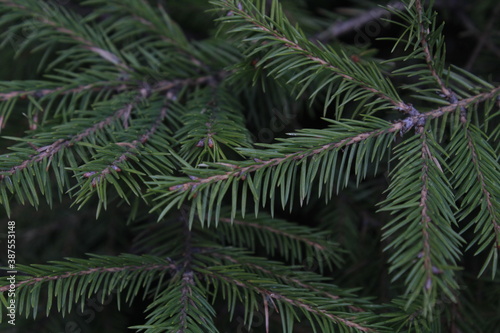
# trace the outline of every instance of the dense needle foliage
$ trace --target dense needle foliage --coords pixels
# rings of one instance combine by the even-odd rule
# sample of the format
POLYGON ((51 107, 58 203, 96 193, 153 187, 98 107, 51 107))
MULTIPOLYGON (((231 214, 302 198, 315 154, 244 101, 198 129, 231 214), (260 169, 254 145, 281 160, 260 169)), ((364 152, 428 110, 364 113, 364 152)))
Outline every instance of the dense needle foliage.
MULTIPOLYGON (((500 151, 499 21, 500 7, 494 0, 472 4, 469 12, 431 1, 407 0, 384 7, 361 1, 336 8, 320 1, 215 0, 211 1, 86 0, 76 1, 0 0, 2 64, 0 87, 0 199, 3 234, 16 230, 16 266, 1 259, 5 270, 0 280, 2 330, 14 332, 315 332, 493 332, 500 327, 498 256, 500 248, 500 179, 498 158, 500 151), (444 22, 456 14, 476 39, 475 48, 448 56, 446 33, 444 22), (16 327, 7 316, 13 298, 16 305, 16 327), (7 271, 16 269, 15 283, 7 271)), ((7 236, 0 243, 2 254, 7 248, 7 236)), ((455 44, 461 37, 451 30, 455 44)))

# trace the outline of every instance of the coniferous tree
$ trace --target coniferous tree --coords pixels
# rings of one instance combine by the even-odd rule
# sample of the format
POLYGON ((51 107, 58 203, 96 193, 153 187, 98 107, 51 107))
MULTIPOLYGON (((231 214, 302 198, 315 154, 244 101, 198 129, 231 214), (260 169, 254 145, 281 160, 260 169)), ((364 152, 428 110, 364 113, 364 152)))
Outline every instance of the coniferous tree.
MULTIPOLYGON (((365 13, 348 20, 339 14, 316 11, 304 1, 229 0, 175 2, 138 0, 90 0, 80 1, 0 0, 3 51, 15 53, 13 63, 37 69, 0 82, 0 127, 3 135, 0 159, 0 202, 6 214, 1 233, 16 231, 16 254, 2 257, 5 274, 0 280, 2 328, 47 332, 124 331, 127 327, 143 332, 492 332, 500 328, 498 260, 500 245, 499 107, 498 44, 500 26, 491 18, 471 59, 486 61, 480 68, 494 73, 488 76, 454 65, 446 56, 443 18, 432 1, 407 0, 380 7, 364 4, 365 13), (359 40, 379 36, 380 54, 359 40), (11 300, 15 300, 16 326, 9 322, 11 300), (35 252, 43 253, 48 263, 22 261, 39 259, 35 252), (338 37, 353 30, 358 33, 351 39, 338 37)), ((494 18, 500 7, 492 0, 477 5, 467 18, 472 25, 486 12, 494 18)), ((10 237, 3 238, 1 252, 7 251, 10 237)))

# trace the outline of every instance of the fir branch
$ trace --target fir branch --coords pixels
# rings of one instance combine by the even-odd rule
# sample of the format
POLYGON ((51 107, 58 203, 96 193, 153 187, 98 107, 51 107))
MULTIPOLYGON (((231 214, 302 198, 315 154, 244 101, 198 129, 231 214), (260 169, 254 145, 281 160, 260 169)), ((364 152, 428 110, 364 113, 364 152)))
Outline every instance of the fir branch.
POLYGON ((393 253, 389 260, 391 267, 389 271, 395 273, 394 280, 404 275, 405 279, 407 299, 406 309, 422 295, 422 312, 425 317, 432 316, 439 295, 446 295, 451 301, 456 302, 455 290, 459 288, 453 272, 458 269, 456 262, 461 255, 460 246, 464 241, 452 227, 456 222, 453 210, 456 209, 454 193, 445 175, 448 169, 446 162, 440 154, 442 148, 437 143, 433 137, 432 132, 421 129, 420 134, 409 139, 398 147, 398 165, 392 170, 388 197, 381 203, 383 207, 380 211, 390 211, 394 216, 391 222, 384 227, 384 239, 392 238, 384 250, 392 249, 393 253))
POLYGON ((214 183, 226 180, 233 177, 240 177, 243 175, 257 171, 263 168, 273 167, 290 160, 297 161, 332 150, 356 144, 364 141, 368 139, 386 134, 407 131, 414 126, 422 123, 428 120, 440 117, 448 113, 454 112, 459 108, 494 98, 500 91, 500 86, 490 91, 465 99, 460 100, 455 103, 442 107, 398 121, 385 128, 357 134, 353 136, 334 142, 329 143, 317 148, 299 151, 288 154, 282 157, 273 158, 268 160, 259 160, 251 165, 242 167, 235 164, 223 164, 232 169, 224 173, 204 178, 198 177, 193 181, 183 183, 170 187, 169 191, 185 191, 193 189, 202 184, 214 183))
MULTIPOLYGON (((319 288, 309 283, 304 282, 304 278, 301 279, 300 275, 290 274, 289 270, 284 275, 274 269, 270 269, 252 262, 255 260, 247 261, 242 261, 232 256, 218 253, 212 253, 213 256, 226 260, 234 264, 240 265, 244 267, 246 266, 260 273, 268 276, 272 276, 278 280, 288 285, 292 284, 297 286, 324 296, 335 302, 348 302, 351 300, 345 300, 343 296, 335 295, 323 288, 319 288)), ((354 312, 368 312, 358 306, 355 306, 350 304, 346 304, 347 308, 354 312)))
POLYGON ((479 182, 486 204, 487 210, 490 212, 492 228, 496 236, 496 247, 499 248, 500 246, 500 224, 497 218, 498 213, 495 208, 492 202, 495 198, 493 194, 489 190, 485 180, 485 176, 482 168, 480 164, 478 156, 474 142, 472 138, 469 130, 467 130, 466 134, 468 146, 473 163, 476 169, 478 182, 479 182))
POLYGON ((453 177, 457 191, 457 195, 461 200, 461 210, 458 217, 462 220, 470 216, 472 219, 465 228, 465 230, 473 226, 475 235, 467 248, 468 249, 477 243, 478 247, 476 254, 489 249, 488 255, 479 274, 481 275, 490 263, 492 267, 492 278, 496 275, 497 258, 499 254, 500 240, 500 228, 499 221, 500 213, 499 193, 497 185, 500 181, 498 174, 498 161, 493 149, 485 140, 485 134, 479 129, 461 117, 461 126, 456 127, 453 139, 450 143, 450 152, 456 157, 453 166, 453 177), (474 212, 476 208, 480 212, 474 212))
POLYGON ((25 169, 31 165, 46 159, 51 159, 54 155, 58 153, 63 149, 70 147, 88 137, 96 132, 101 130, 116 120, 121 118, 124 123, 128 123, 129 118, 134 104, 129 104, 118 110, 111 115, 81 132, 67 139, 59 139, 53 142, 52 144, 41 147, 36 147, 37 153, 32 155, 27 159, 5 171, 1 171, 0 178, 1 181, 6 177, 11 176, 25 169))
MULTIPOLYGON (((314 45, 307 45, 307 40, 303 40, 304 47, 298 42, 292 40, 282 32, 276 30, 266 22, 251 15, 248 10, 245 10, 244 6, 254 7, 249 1, 244 4, 238 1, 239 5, 235 5, 229 1, 219 1, 215 3, 223 8, 233 16, 238 16, 242 18, 253 27, 252 30, 262 32, 267 35, 266 39, 274 42, 277 41, 285 48, 292 51, 292 53, 299 55, 308 59, 313 63, 330 70, 344 79, 357 85, 363 89, 392 104, 396 109, 409 114, 415 112, 415 108, 411 105, 405 103, 388 94, 389 93, 374 87, 373 82, 369 82, 360 77, 356 77, 354 71, 349 71, 334 64, 314 54, 311 50, 314 45)), ((294 29, 290 25, 288 29, 294 29)), ((374 73, 375 69, 370 68, 374 73)), ((283 22, 286 19, 282 18, 283 22)))
MULTIPOLYGON (((187 85, 198 85, 213 81, 215 76, 211 75, 192 79, 166 80, 157 82, 153 87, 141 89, 139 93, 132 102, 119 109, 109 116, 81 132, 65 139, 59 139, 48 145, 41 147, 36 147, 37 153, 30 156, 19 164, 10 168, 10 170, 0 171, 0 181, 5 177, 10 176, 24 169, 30 165, 37 163, 45 159, 50 159, 61 150, 72 146, 106 127, 118 119, 121 119, 126 129, 130 120, 132 110, 136 104, 140 102, 143 98, 148 96, 152 93, 167 91, 167 98, 176 100, 177 96, 171 91, 187 85)), ((159 118, 155 121, 150 130, 143 134, 139 139, 128 145, 136 146, 140 143, 145 143, 156 130, 159 125, 166 115, 166 109, 162 109, 159 114, 159 118)))
MULTIPOLYGON (((269 299, 284 303, 291 306, 299 308, 300 310, 311 314, 317 318, 318 323, 321 323, 321 319, 324 318, 338 324, 358 330, 362 332, 379 332, 377 330, 365 325, 364 323, 358 323, 354 321, 348 316, 349 319, 344 318, 329 311, 322 309, 320 305, 315 303, 313 300, 309 300, 306 294, 300 295, 303 297, 292 296, 288 296, 283 292, 282 294, 278 285, 274 285, 274 288, 268 289, 251 280, 242 280, 241 278, 235 277, 229 272, 225 272, 220 269, 216 270, 204 270, 203 273, 208 277, 234 285, 247 290, 250 290, 269 299)), ((328 324, 324 322, 322 323, 328 325, 328 324)))
POLYGON ((423 5, 421 0, 416 0, 415 5, 418 16, 418 23, 420 27, 420 42, 429 71, 436 81, 442 93, 447 100, 452 104, 456 99, 455 94, 449 89, 448 89, 444 83, 444 81, 438 73, 434 65, 434 57, 430 48, 428 40, 429 36, 429 29, 424 22, 424 16, 425 12, 424 11, 423 5))
POLYGON ((188 327, 187 319, 190 313, 189 309, 190 305, 190 298, 193 293, 192 287, 195 285, 194 274, 192 270, 193 260, 193 255, 192 232, 189 228, 188 220, 183 213, 182 219, 184 239, 183 246, 183 269, 181 285, 180 314, 180 321, 179 326, 183 328, 178 333, 184 332, 188 327))
POLYGON ((176 48, 178 52, 188 57, 190 62, 198 67, 207 69, 208 67, 200 58, 178 25, 172 21, 162 4, 158 3, 156 11, 147 1, 141 0, 133 0, 126 3, 120 0, 107 1, 97 0, 86 1, 86 4, 99 5, 105 4, 107 7, 97 7, 96 9, 98 14, 103 14, 107 16, 117 16, 120 20, 128 22, 129 18, 140 25, 138 30, 137 25, 128 24, 119 31, 123 34, 125 29, 132 29, 138 34, 142 32, 153 33, 158 36, 160 40, 176 48))
POLYGON ((104 45, 98 45, 79 32, 75 31, 68 27, 63 25, 61 20, 57 20, 57 15, 62 15, 63 9, 59 8, 55 10, 56 7, 43 2, 31 2, 27 1, 25 5, 18 2, 14 2, 10 0, 0 0, 1 3, 8 7, 15 8, 32 16, 40 22, 51 27, 56 31, 64 35, 68 36, 77 43, 82 45, 83 48, 92 52, 98 55, 102 58, 123 70, 130 72, 134 71, 130 67, 126 65, 121 57, 108 48, 105 48, 104 45))
POLYGON ((325 245, 318 242, 315 242, 308 238, 289 233, 280 229, 273 228, 269 226, 250 222, 242 220, 232 220, 229 218, 220 218, 219 221, 232 225, 235 224, 257 229, 263 229, 269 232, 274 233, 282 237, 286 237, 286 238, 302 242, 315 249, 319 251, 323 251, 327 249, 325 245))
POLYGON ((423 258, 423 263, 425 274, 425 285, 426 293, 430 294, 433 287, 433 274, 436 269, 433 265, 431 257, 431 246, 429 233, 431 228, 432 220, 428 213, 429 200, 428 193, 430 184, 429 177, 428 163, 435 163, 442 173, 443 171, 439 163, 432 155, 428 146, 425 133, 422 128, 421 138, 422 136, 421 153, 422 163, 421 180, 422 184, 420 196, 421 217, 422 233, 422 243, 423 253, 421 254, 423 258))
POLYGON ((50 89, 40 89, 20 91, 12 91, 5 93, 0 93, 0 101, 7 101, 11 99, 18 98, 23 98, 27 96, 32 96, 36 98, 40 98, 47 95, 62 95, 66 94, 79 93, 85 91, 100 91, 104 89, 112 89, 118 91, 122 91, 126 89, 126 84, 120 84, 119 86, 113 85, 115 83, 111 81, 98 81, 98 82, 87 84, 81 85, 68 89, 62 86, 50 89))
POLYGON ((137 139, 131 142, 116 142, 115 144, 119 146, 126 147, 125 152, 121 153, 114 161, 102 170, 95 170, 87 171, 84 176, 92 179, 92 185, 95 186, 104 180, 107 176, 115 171, 121 171, 119 165, 126 161, 132 156, 138 154, 138 149, 149 141, 151 137, 157 130, 167 115, 167 108, 163 107, 160 112, 157 118, 148 130, 137 139))
MULTIPOLYGON (((177 271, 177 267, 173 264, 166 265, 158 264, 150 264, 128 266, 106 267, 94 267, 87 270, 77 271, 69 271, 64 273, 60 273, 56 275, 48 275, 31 278, 15 283, 15 288, 32 286, 38 284, 47 282, 53 280, 61 280, 71 278, 71 277, 82 276, 99 273, 113 273, 127 271, 140 271, 163 270, 169 270, 173 272, 177 271)), ((11 284, 0 287, 0 292, 5 292, 12 288, 10 285, 11 284)))

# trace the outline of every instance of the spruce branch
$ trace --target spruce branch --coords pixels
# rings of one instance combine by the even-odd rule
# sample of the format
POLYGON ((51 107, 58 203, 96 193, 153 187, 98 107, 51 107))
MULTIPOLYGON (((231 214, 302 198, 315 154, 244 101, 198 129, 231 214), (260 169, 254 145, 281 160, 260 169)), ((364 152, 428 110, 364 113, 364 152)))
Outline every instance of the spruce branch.
POLYGON ((19 1, 15 2, 8 0, 0 0, 0 4, 10 7, 25 13, 33 17, 40 22, 52 28, 59 33, 67 36, 83 48, 92 52, 121 69, 132 73, 132 68, 127 65, 119 54, 116 54, 116 50, 111 49, 102 42, 98 45, 95 41, 90 39, 88 33, 84 33, 91 30, 82 29, 80 25, 79 31, 76 31, 76 25, 71 26, 64 21, 70 16, 62 7, 58 7, 52 4, 48 4, 44 2, 29 0, 25 0, 21 4, 19 1))
POLYGON ((90 178, 93 187, 98 186, 101 182, 105 180, 107 176, 115 172, 121 172, 120 165, 126 161, 132 156, 137 155, 140 147, 146 144, 155 133, 167 115, 167 107, 163 107, 160 112, 157 118, 151 126, 145 133, 141 134, 139 138, 130 142, 115 142, 116 145, 127 148, 127 149, 114 159, 115 160, 103 169, 87 171, 83 174, 85 178, 90 178))
POLYGON ((278 229, 265 225, 263 225, 242 220, 232 220, 229 218, 220 218, 219 221, 233 225, 234 224, 252 228, 259 229, 263 229, 268 232, 275 233, 281 237, 285 237, 292 240, 304 243, 318 251, 326 251, 326 245, 314 241, 309 238, 303 237, 293 234, 287 232, 280 229, 278 229))
POLYGON ((29 166, 37 163, 48 158, 50 160, 54 155, 58 153, 63 149, 70 147, 88 137, 98 131, 103 129, 117 119, 121 119, 124 123, 128 123, 129 118, 132 110, 133 104, 129 104, 118 110, 111 115, 72 137, 65 139, 59 139, 48 145, 41 147, 36 147, 36 153, 29 156, 30 157, 19 164, 12 167, 8 170, 0 172, 0 180, 2 180, 6 177, 12 176, 17 173, 25 169, 29 166))
MULTIPOLYGON (((0 101, 7 101, 11 99, 19 98, 23 98, 28 96, 32 96, 36 98, 40 98, 49 95, 60 95, 78 93, 86 91, 100 91, 104 89, 112 89, 118 91, 123 91, 126 89, 126 85, 122 84, 118 86, 115 85, 115 82, 109 81, 108 82, 100 80, 94 83, 79 85, 75 87, 68 89, 65 87, 59 86, 54 88, 48 89, 40 89, 19 91, 17 90, 4 93, 0 93, 0 101)), ((51 83, 43 82, 44 86, 51 83)))
POLYGON ((48 145, 41 147, 36 147, 36 153, 29 156, 30 157, 19 164, 12 167, 8 170, 0 172, 0 180, 2 180, 6 177, 12 176, 17 173, 27 168, 27 167, 46 159, 50 159, 62 150, 68 148, 81 141, 98 131, 99 131, 118 119, 121 119, 124 123, 128 122, 132 110, 133 104, 129 104, 110 115, 99 122, 72 137, 65 139, 59 139, 48 145))
POLYGON ((241 167, 237 165, 237 162, 219 164, 228 167, 230 171, 205 178, 199 177, 192 181, 181 183, 174 186, 170 187, 169 191, 186 191, 194 189, 200 185, 204 184, 220 182, 235 177, 239 177, 259 170, 263 168, 273 167, 290 160, 297 161, 332 150, 356 144, 371 138, 390 133, 396 133, 408 130, 416 125, 429 120, 440 117, 448 113, 454 112, 459 108, 489 100, 493 98, 500 93, 500 86, 488 92, 482 93, 472 97, 460 100, 455 103, 413 116, 407 118, 396 122, 383 128, 367 132, 360 133, 343 139, 336 142, 331 142, 321 146, 295 152, 279 157, 266 160, 258 160, 250 165, 241 167))
POLYGON ((425 294, 431 294, 431 290, 437 286, 433 286, 433 273, 438 270, 435 266, 433 266, 431 251, 431 245, 429 233, 433 222, 428 211, 429 202, 429 197, 428 195, 430 183, 429 178, 429 167, 428 163, 434 163, 442 173, 443 171, 439 163, 432 155, 426 140, 426 136, 422 129, 422 148, 421 152, 422 156, 422 170, 421 175, 422 186, 420 196, 420 207, 422 207, 421 214, 423 253, 420 254, 423 258, 423 265, 425 273, 425 294))
MULTIPOLYGON (((284 273, 278 272, 274 266, 272 270, 267 267, 253 263, 253 260, 242 261, 232 256, 218 253, 213 253, 214 256, 238 265, 240 266, 247 267, 254 271, 267 276, 271 276, 285 284, 290 285, 295 285, 301 288, 323 295, 336 303, 340 301, 348 303, 352 300, 346 300, 344 296, 335 295, 326 289, 326 283, 323 287, 325 288, 319 288, 319 283, 311 283, 305 282, 306 278, 300 274, 290 274, 288 270, 284 273)), ((346 307, 354 312, 368 312, 359 306, 347 304, 346 307)))
MULTIPOLYGON (((177 271, 177 267, 173 264, 164 265, 160 264, 146 264, 142 265, 127 266, 107 267, 94 267, 87 270, 76 271, 60 272, 55 275, 49 275, 26 278, 26 279, 16 283, 15 288, 26 287, 54 280, 59 280, 99 273, 110 273, 136 271, 166 270, 174 272, 177 271)), ((0 287, 0 292, 7 292, 11 287, 9 284, 4 286, 0 287)))
POLYGON ((436 81, 442 93, 447 100, 452 104, 456 99, 455 94, 449 89, 446 86, 443 79, 442 79, 434 65, 434 56, 431 51, 428 39, 429 37, 429 29, 425 21, 428 16, 424 15, 425 14, 422 2, 421 0, 416 0, 414 5, 415 5, 418 16, 419 23, 420 29, 420 42, 429 71, 436 81))
POLYGON ((499 168, 497 158, 493 148, 485 140, 485 134, 478 128, 461 117, 461 126, 456 127, 453 139, 450 143, 450 152, 456 157, 452 167, 457 195, 461 200, 461 210, 459 216, 460 220, 471 218, 465 230, 475 226, 474 230, 475 236, 469 244, 467 250, 477 243, 478 248, 475 254, 488 250, 488 255, 479 273, 480 276, 491 263, 492 278, 496 275, 500 241, 500 228, 499 224, 500 212, 500 194, 496 185, 500 182, 498 175, 499 168), (478 209, 479 213, 473 210, 478 209))
POLYGON ((398 147, 397 155, 399 162, 391 174, 392 180, 387 198, 380 204, 384 207, 380 211, 390 211, 394 217, 385 227, 383 239, 389 239, 390 243, 384 248, 393 252, 389 260, 391 264, 390 272, 395 273, 393 281, 405 275, 407 302, 404 309, 408 309, 413 302, 421 301, 422 312, 425 317, 432 316, 435 309, 438 295, 446 295, 452 302, 456 302, 456 291, 458 287, 454 271, 458 269, 456 262, 461 255, 460 246, 464 241, 451 226, 457 224, 454 214, 456 208, 454 193, 444 173, 450 169, 442 155, 442 148, 438 145, 431 132, 422 128, 419 135, 412 137, 398 147), (419 295, 424 296, 420 301, 419 295))
MULTIPOLYGON (((247 30, 256 33, 258 37, 253 36, 246 39, 247 41, 256 42, 260 41, 263 46, 279 44, 284 50, 266 55, 269 60, 279 55, 293 54, 303 58, 306 62, 299 60, 292 65, 297 66, 299 64, 310 63, 311 69, 324 68, 331 71, 336 75, 356 85, 383 100, 387 101, 400 111, 410 114, 415 111, 414 107, 401 101, 390 81, 383 77, 378 67, 374 66, 366 66, 366 68, 359 64, 354 64, 350 59, 344 60, 330 49, 328 51, 334 55, 324 59, 326 48, 320 49, 310 42, 283 17, 266 17, 263 13, 258 13, 258 9, 250 1, 214 1, 214 3, 232 15, 219 19, 224 23, 233 22, 237 16, 250 25, 248 28, 236 28, 232 32, 247 30), (369 75, 376 76, 377 80, 368 81, 369 75)), ((277 13, 280 11, 277 2, 273 2, 273 11, 277 13)))
MULTIPOLYGON (((54 141, 41 147, 33 146, 35 153, 31 154, 25 159, 6 170, 0 171, 0 187, 3 181, 34 165, 38 164, 43 161, 50 161, 58 154, 64 150, 74 147, 76 144, 97 135, 96 133, 103 131, 115 122, 120 121, 125 129, 128 128, 133 109, 146 98, 155 93, 164 93, 168 101, 169 100, 177 99, 176 90, 187 85, 200 85, 209 82, 214 82, 214 75, 210 75, 192 79, 166 80, 157 82, 151 87, 147 87, 141 88, 133 98, 121 108, 78 133, 69 135, 54 141)), ((101 170, 100 174, 95 170, 88 170, 87 176, 94 178, 98 173, 101 178, 106 175, 117 169, 119 164, 125 161, 132 150, 136 149, 138 145, 146 143, 155 132, 163 121, 167 114, 164 107, 158 112, 158 116, 153 122, 149 128, 137 139, 128 143, 124 143, 116 142, 117 145, 127 148, 127 151, 120 155, 113 163, 109 164, 107 168, 101 170)), ((217 73, 215 77, 219 77, 217 73)))
POLYGON ((267 289, 264 284, 254 280, 250 280, 253 276, 249 276, 250 279, 243 279, 243 276, 237 272, 225 271, 221 269, 209 269, 202 272, 213 281, 217 280, 246 290, 250 290, 274 302, 279 302, 292 307, 295 307, 314 316, 318 324, 324 329, 335 329, 332 322, 342 326, 352 328, 362 332, 380 332, 376 329, 372 328, 361 320, 357 322, 351 319, 354 313, 349 313, 345 318, 336 314, 332 311, 324 310, 320 304, 318 304, 308 297, 306 292, 300 293, 296 292, 294 296, 287 296, 284 288, 282 293, 280 285, 276 285, 271 289, 267 289), (321 320, 328 319, 327 322, 321 320))
POLYGON ((479 160, 477 151, 472 138, 470 131, 467 131, 466 137, 467 135, 468 146, 472 160, 472 162, 476 168, 477 176, 478 181, 481 187, 482 193, 486 202, 486 206, 492 218, 491 221, 496 237, 496 247, 499 248, 500 246, 500 224, 497 217, 498 213, 492 201, 496 199, 489 189, 487 184, 485 180, 485 176, 479 160))

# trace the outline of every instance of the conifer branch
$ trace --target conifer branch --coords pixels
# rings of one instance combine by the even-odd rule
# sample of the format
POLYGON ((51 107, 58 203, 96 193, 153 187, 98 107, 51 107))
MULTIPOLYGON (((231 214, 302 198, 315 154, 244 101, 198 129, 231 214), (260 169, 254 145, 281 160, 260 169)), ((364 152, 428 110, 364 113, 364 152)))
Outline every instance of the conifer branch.
POLYGON ((121 171, 119 165, 129 159, 131 155, 136 155, 139 147, 143 145, 150 140, 151 136, 155 133, 167 115, 167 109, 165 106, 160 112, 158 117, 148 130, 137 139, 131 142, 116 142, 115 145, 126 147, 126 151, 122 153, 110 164, 105 168, 101 170, 94 170, 86 172, 84 176, 88 178, 92 177, 92 185, 95 186, 103 180, 110 174, 115 171, 121 171))
MULTIPOLYGON (((15 283, 16 288, 23 286, 25 287, 54 280, 59 280, 66 279, 77 276, 82 276, 99 273, 113 273, 125 271, 135 271, 142 270, 140 271, 163 270, 169 270, 174 272, 177 271, 177 267, 173 264, 168 265, 154 264, 147 264, 143 265, 126 266, 110 267, 96 267, 81 271, 73 272, 68 272, 63 274, 42 276, 31 278, 15 283)), ((0 292, 5 292, 10 289, 10 285, 0 287, 0 292)))
POLYGON ((475 145, 469 129, 466 127, 467 123, 463 123, 464 130, 466 131, 465 136, 466 134, 467 145, 469 149, 472 162, 475 167, 477 175, 477 179, 480 185, 483 196, 486 203, 487 210, 490 212, 492 228, 495 234, 496 241, 495 243, 496 249, 500 249, 500 224, 497 218, 498 214, 493 204, 492 200, 495 200, 495 198, 488 188, 485 181, 485 176, 479 160, 475 145))
POLYGON ((45 159, 51 159, 52 157, 63 149, 70 147, 88 137, 98 131, 103 129, 117 119, 122 119, 123 123, 128 123, 130 117, 133 104, 127 104, 126 106, 118 110, 110 116, 106 117, 106 118, 74 136, 66 139, 59 139, 52 143, 52 144, 36 148, 37 153, 32 155, 27 159, 17 165, 9 169, 11 170, 2 171, 0 175, 0 181, 6 177, 11 176, 25 169, 29 166, 45 159))
POLYGON ((269 226, 250 222, 242 220, 232 220, 229 218, 220 218, 219 221, 229 224, 236 224, 258 229, 263 229, 272 233, 274 233, 297 241, 302 242, 314 248, 319 251, 323 251, 327 248, 322 244, 313 241, 309 238, 303 237, 298 236, 279 229, 273 228, 269 226))
POLYGON ((97 82, 88 84, 80 85, 76 87, 68 89, 64 87, 58 87, 50 89, 42 89, 19 91, 13 91, 5 93, 0 93, 0 101, 7 101, 14 98, 23 98, 27 96, 32 96, 36 98, 40 98, 50 94, 59 95, 78 93, 90 90, 95 91, 99 91, 105 89, 112 89, 118 91, 122 91, 126 89, 126 84, 121 84, 116 86, 114 82, 99 81, 97 82))
POLYGON ((420 207, 422 207, 421 214, 422 236, 423 253, 421 253, 423 260, 423 264, 425 272, 425 289, 427 293, 431 292, 433 280, 433 266, 431 256, 431 248, 429 232, 432 227, 432 220, 428 213, 428 199, 429 201, 428 193, 430 184, 428 171, 428 165, 432 159, 440 170, 439 162, 433 157, 427 144, 425 132, 422 130, 421 138, 422 142, 421 156, 422 160, 422 169, 421 176, 422 186, 420 196, 420 207))
MULTIPOLYGON (((290 282, 300 287, 323 295, 331 299, 336 302, 343 299, 343 297, 333 294, 326 290, 320 289, 316 287, 311 284, 306 283, 302 280, 292 274, 280 274, 265 267, 249 262, 242 262, 236 258, 231 256, 217 253, 214 253, 213 256, 218 257, 238 265, 247 266, 266 275, 275 277, 279 280, 286 282, 290 282)), ((360 307, 348 304, 345 306, 354 312, 367 312, 360 307)), ((345 301, 346 303, 349 301, 345 301)))
MULTIPOLYGON (((41 147, 36 147, 37 153, 32 155, 27 159, 5 171, 0 171, 0 181, 6 177, 11 176, 33 164, 37 163, 45 159, 49 159, 59 152, 63 149, 68 148, 81 141, 102 130, 115 121, 120 118, 126 129, 128 126, 132 111, 136 103, 140 102, 143 98, 148 97, 151 93, 167 91, 167 99, 175 99, 177 98, 173 91, 177 88, 189 85, 198 85, 211 82, 223 74, 218 73, 214 75, 205 76, 193 79, 185 79, 162 81, 156 82, 152 88, 142 88, 132 103, 126 105, 109 116, 81 132, 66 139, 58 139, 51 144, 41 147)), ((159 116, 152 125, 152 127, 137 140, 128 144, 121 144, 131 148, 135 147, 142 143, 145 143, 156 130, 166 115, 166 109, 163 109, 159 112, 159 116)), ((127 158, 123 155, 117 159, 117 163, 122 162, 127 158)), ((105 174, 109 173, 111 169, 102 170, 105 174)), ((116 169, 113 163, 110 168, 116 169)))
POLYGON ((233 177, 240 177, 248 173, 251 173, 264 168, 276 166, 286 161, 292 160, 297 161, 328 151, 342 147, 346 147, 383 134, 406 131, 415 125, 419 126, 427 120, 440 117, 447 113, 455 112, 458 108, 488 100, 500 93, 500 86, 488 92, 482 93, 446 106, 438 108, 422 114, 418 112, 418 115, 409 117, 403 120, 398 121, 386 128, 358 134, 354 136, 343 139, 337 142, 332 142, 321 147, 307 150, 299 151, 280 157, 274 158, 267 160, 258 160, 253 164, 249 166, 241 167, 234 164, 224 164, 233 170, 224 173, 203 178, 199 177, 192 181, 176 185, 169 188, 170 191, 186 191, 197 187, 198 185, 223 181, 233 177))
POLYGON ((320 308, 318 305, 304 299, 304 297, 299 298, 289 297, 282 293, 278 292, 278 290, 269 290, 258 286, 249 281, 245 281, 231 276, 222 272, 218 272, 211 270, 207 270, 203 272, 214 279, 225 281, 230 284, 232 284, 245 289, 249 289, 265 297, 291 305, 319 317, 327 318, 332 321, 358 330, 364 332, 379 332, 376 330, 371 328, 334 314, 320 308))
POLYGON ((227 0, 219 4, 233 15, 241 16, 247 22, 254 26, 257 31, 261 31, 269 35, 271 40, 280 42, 283 46, 299 55, 303 56, 315 63, 334 72, 336 74, 348 81, 352 82, 359 86, 363 89, 372 93, 380 98, 389 102, 397 109, 403 112, 410 114, 416 111, 414 107, 390 96, 386 93, 370 85, 370 83, 349 74, 337 66, 320 57, 315 55, 313 52, 302 46, 297 42, 291 40, 281 32, 272 29, 263 23, 258 21, 253 17, 241 6, 233 6, 227 0))
POLYGON ((0 175, 0 181, 6 177, 11 176, 25 169, 29 166, 48 158, 49 159, 63 149, 70 147, 76 143, 81 141, 94 133, 103 129, 117 119, 123 119, 124 123, 128 122, 133 105, 129 104, 124 107, 116 111, 116 112, 88 128, 84 131, 68 139, 58 139, 51 144, 46 146, 36 148, 37 153, 32 155, 26 160, 6 171, 2 171, 0 175))
POLYGON ((111 63, 128 72, 132 72, 133 70, 123 62, 121 58, 108 49, 104 49, 103 47, 99 46, 70 28, 66 27, 55 21, 49 18, 49 15, 44 16, 34 8, 41 6, 47 9, 49 5, 45 3, 38 4, 36 6, 29 7, 22 4, 16 3, 9 0, 0 0, 0 3, 3 3, 9 7, 17 8, 29 14, 42 23, 47 25, 53 28, 60 33, 68 36, 76 42, 82 45, 82 47, 98 55, 102 58, 111 63))
POLYGON ((428 68, 431 74, 434 78, 439 86, 442 93, 447 100, 452 103, 457 98, 454 94, 450 89, 446 87, 443 80, 439 74, 434 66, 434 58, 428 42, 429 28, 425 26, 424 19, 424 10, 423 5, 421 0, 416 0, 415 2, 416 10, 418 15, 420 30, 420 42, 428 68))
MULTIPOLYGON (((183 265, 183 269, 181 285, 181 297, 180 302, 181 306, 180 313, 180 325, 183 329, 181 332, 188 328, 187 320, 190 313, 190 306, 197 306, 194 304, 190 304, 190 299, 193 293, 192 288, 195 284, 192 268, 193 262, 193 256, 192 232, 189 228, 189 221, 183 211, 182 218, 184 238, 183 265)), ((201 317, 202 322, 206 320, 201 317)))

